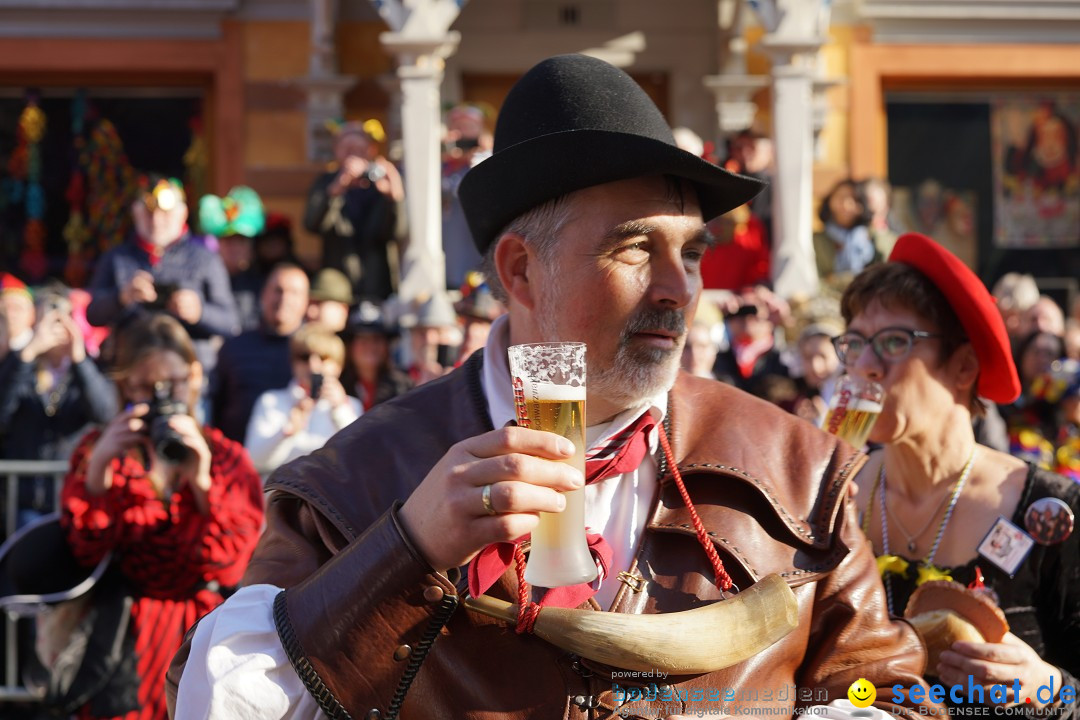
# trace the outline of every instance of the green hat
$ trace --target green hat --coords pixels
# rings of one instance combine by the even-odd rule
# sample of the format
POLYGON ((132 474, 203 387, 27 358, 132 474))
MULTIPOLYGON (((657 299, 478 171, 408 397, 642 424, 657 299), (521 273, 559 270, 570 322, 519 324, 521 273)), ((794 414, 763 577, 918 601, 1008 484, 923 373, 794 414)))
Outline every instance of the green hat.
POLYGON ((239 186, 231 189, 224 198, 213 195, 203 195, 199 205, 199 222, 202 232, 220 237, 238 235, 251 238, 262 233, 265 226, 265 214, 262 202, 258 194, 251 187, 239 186))
POLYGON ((310 289, 310 299, 315 302, 330 301, 338 302, 348 305, 352 305, 354 300, 351 283, 344 273, 332 268, 324 268, 318 272, 310 289))

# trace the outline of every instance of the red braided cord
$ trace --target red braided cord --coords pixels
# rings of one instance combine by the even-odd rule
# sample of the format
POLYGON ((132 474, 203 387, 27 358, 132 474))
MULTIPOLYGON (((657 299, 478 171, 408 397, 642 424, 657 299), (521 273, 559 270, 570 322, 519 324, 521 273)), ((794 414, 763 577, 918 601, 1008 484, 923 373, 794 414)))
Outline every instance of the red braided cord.
POLYGON ((526 559, 520 544, 516 544, 514 550, 515 563, 518 582, 518 619, 516 630, 517 634, 532 633, 540 608, 538 604, 530 601, 530 588, 524 578, 526 559))
POLYGON ((715 583, 719 589, 726 591, 732 587, 733 582, 724 568, 721 560, 690 498, 675 460, 664 426, 659 424, 659 440, 675 482, 684 503, 688 509, 699 541, 706 553, 714 569, 715 583))

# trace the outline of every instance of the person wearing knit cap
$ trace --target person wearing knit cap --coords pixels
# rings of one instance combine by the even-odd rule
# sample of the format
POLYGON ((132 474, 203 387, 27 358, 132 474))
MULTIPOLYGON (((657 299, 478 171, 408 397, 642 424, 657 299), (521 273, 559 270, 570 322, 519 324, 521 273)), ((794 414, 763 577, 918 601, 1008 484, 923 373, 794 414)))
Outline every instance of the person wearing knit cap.
POLYGON ((3 307, 7 323, 7 350, 15 352, 21 351, 31 340, 36 317, 32 293, 25 283, 10 273, 0 272, 0 303, 3 307))
POLYGON ((222 607, 202 619, 169 671, 177 718, 396 718, 402 720, 581 720, 722 715, 721 687, 754 694, 742 711, 791 717, 806 705, 842 697, 859 677, 872 678, 886 707, 893 684, 927 691, 919 677, 926 657, 911 626, 890 620, 872 556, 858 528, 845 483, 864 460, 854 448, 781 410, 732 387, 679 372, 682 349, 702 291, 701 260, 710 241, 705 222, 753 199, 763 184, 725 170, 677 147, 670 126, 642 88, 625 71, 586 55, 562 55, 539 62, 509 90, 496 125, 493 154, 466 173, 458 192, 493 295, 509 308, 493 324, 486 343, 456 370, 372 409, 313 454, 281 467, 267 480, 269 519, 242 588, 222 607), (529 393, 514 381, 507 358, 510 345, 558 341, 586 342, 584 472, 570 464, 574 443, 513 421, 529 393), (541 591, 530 586, 542 513, 559 513, 579 496, 585 527, 604 579, 541 591), (566 635, 545 633, 547 619, 566 618, 566 635), (478 609, 501 601, 509 609, 496 620, 478 609), (587 626, 600 630, 594 641, 573 642, 587 626), (742 611, 739 621, 702 618, 742 611), (646 640, 630 626, 654 628, 646 640))
MULTIPOLYGON (((12 460, 66 460, 83 434, 92 426, 108 422, 116 415, 116 390, 88 353, 82 332, 74 318, 68 289, 60 284, 38 287, 35 297, 37 319, 30 342, 6 361, 11 373, 0 386, 0 437, 4 438, 0 458, 12 460)), ((20 526, 40 515, 52 511, 56 506, 55 485, 52 478, 44 476, 25 476, 19 480, 18 522, 20 526)))
POLYGON ((902 614, 914 589, 928 581, 945 579, 992 590, 1012 629, 999 643, 956 642, 926 674, 949 686, 957 683, 982 685, 989 704, 992 685, 1020 682, 1022 696, 1007 699, 1065 717, 1077 716, 1076 696, 1056 691, 1078 683, 1080 635, 1080 541, 1076 532, 1050 538, 1025 522, 1032 506, 1040 511, 1049 501, 1071 518, 1080 511, 1080 485, 976 443, 971 419, 982 412, 983 399, 1002 404, 1016 400, 1021 388, 1003 320, 983 282, 958 258, 927 237, 913 233, 900 236, 888 260, 861 272, 842 295, 842 312, 848 328, 833 343, 848 372, 880 383, 885 390, 881 412, 868 438, 880 446, 857 477, 863 525, 878 557, 893 614, 902 614), (1018 551, 1006 557, 983 539, 1008 531, 1018 551), (1058 689, 1036 694, 1040 684, 1058 689))

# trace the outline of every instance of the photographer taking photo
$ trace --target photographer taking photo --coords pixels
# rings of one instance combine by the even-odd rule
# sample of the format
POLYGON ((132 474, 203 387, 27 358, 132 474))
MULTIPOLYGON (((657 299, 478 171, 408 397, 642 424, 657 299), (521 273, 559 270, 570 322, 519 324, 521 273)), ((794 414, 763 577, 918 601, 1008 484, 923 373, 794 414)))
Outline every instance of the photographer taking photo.
MULTIPOLYGON (((21 350, 12 353, 5 363, 5 380, 0 383, 0 436, 3 442, 0 458, 12 460, 65 460, 90 424, 104 424, 116 414, 115 393, 111 384, 87 353, 82 332, 72 315, 72 307, 66 287, 58 285, 38 289, 34 298, 37 318, 29 340, 21 350)), ((25 476, 20 479, 17 507, 17 525, 21 527, 36 517, 53 509, 56 501, 55 483, 50 476, 25 476)))
POLYGON ((290 338, 290 353, 293 378, 286 388, 264 392, 256 401, 247 429, 245 445, 257 470, 265 476, 281 465, 320 448, 335 434, 361 416, 364 408, 358 399, 348 396, 340 380, 345 361, 345 345, 333 331, 319 324, 305 324, 290 338))
POLYGON ((113 551, 112 567, 120 576, 133 601, 124 652, 136 660, 122 665, 80 718, 115 717, 142 708, 141 718, 166 719, 163 683, 167 664, 193 622, 223 601, 227 590, 239 582, 258 538, 263 516, 261 483, 242 447, 212 428, 201 427, 190 413, 202 384, 202 370, 188 335, 178 321, 165 314, 140 314, 121 324, 113 339, 113 374, 122 411, 103 430, 90 432, 75 449, 61 495, 62 523, 70 548, 81 565, 93 566, 113 551))
POLYGON ((207 249, 192 233, 188 225, 189 211, 184 190, 179 180, 154 174, 141 175, 131 209, 133 231, 126 242, 108 251, 97 262, 89 288, 92 298, 87 310, 87 319, 94 326, 115 326, 131 313, 164 311, 180 321, 188 335, 193 339, 200 363, 208 373, 216 361, 217 338, 229 338, 239 331, 239 320, 226 268, 218 254, 207 249))
POLYGON ((321 236, 323 244, 321 268, 332 268, 343 272, 351 281, 353 294, 358 299, 385 300, 393 290, 391 267, 391 243, 405 237, 404 185, 396 167, 380 153, 378 144, 386 139, 378 121, 370 120, 363 123, 352 122, 342 125, 337 131, 334 147, 336 167, 316 178, 309 192, 304 217, 304 228, 321 236))

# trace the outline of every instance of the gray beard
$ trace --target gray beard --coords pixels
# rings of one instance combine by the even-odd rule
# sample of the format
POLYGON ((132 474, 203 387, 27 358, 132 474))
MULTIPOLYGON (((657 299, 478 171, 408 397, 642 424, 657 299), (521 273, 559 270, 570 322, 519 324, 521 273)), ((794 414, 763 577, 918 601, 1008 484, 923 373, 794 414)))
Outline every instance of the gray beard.
MULTIPOLYGON (((665 311, 655 310, 634 316, 624 329, 613 361, 609 367, 601 367, 587 354, 587 386, 591 395, 600 396, 625 409, 636 406, 670 389, 675 381, 680 367, 682 351, 686 336, 684 316, 681 311, 665 311), (634 347, 631 343, 633 334, 643 329, 654 329, 658 326, 680 332, 681 336, 672 350, 649 347, 634 347)), ((547 311, 559 296, 558 284, 554 282, 549 294, 540 295, 539 312, 537 323, 545 341, 581 341, 583 338, 561 338, 558 333, 555 312, 547 311)))
POLYGON ((620 344, 613 363, 609 368, 590 368, 587 380, 590 392, 600 395, 625 408, 633 407, 670 389, 675 381, 680 365, 682 342, 678 343, 672 351, 667 351, 656 348, 632 348, 625 342, 620 344))

